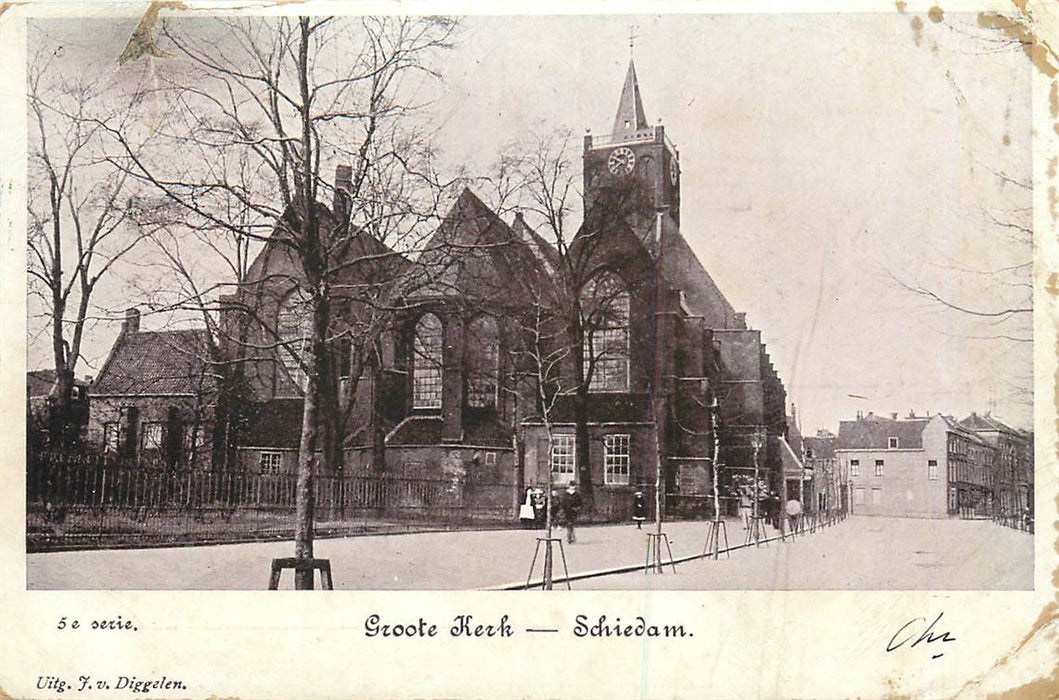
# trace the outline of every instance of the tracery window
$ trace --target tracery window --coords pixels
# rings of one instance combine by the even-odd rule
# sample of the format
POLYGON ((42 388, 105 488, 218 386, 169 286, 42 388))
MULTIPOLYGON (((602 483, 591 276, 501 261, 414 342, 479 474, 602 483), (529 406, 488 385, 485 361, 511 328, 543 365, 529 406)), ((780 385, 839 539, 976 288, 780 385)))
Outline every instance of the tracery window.
POLYGON ((431 409, 442 408, 442 391, 443 327, 439 318, 430 312, 420 318, 416 325, 413 347, 413 408, 422 409, 431 409))
POLYGON ((305 353, 308 346, 311 317, 311 307, 309 297, 298 287, 286 296, 280 306, 277 317, 276 333, 280 344, 279 350, 279 360, 287 377, 293 385, 303 392, 307 386, 307 375, 304 368, 305 353))
POLYGON ((472 320, 467 326, 466 343, 467 365, 467 404, 471 407, 491 407, 496 405, 497 397, 499 366, 499 337, 497 324, 494 318, 488 315, 481 315, 472 320))
POLYGON ((629 391, 629 295, 623 282, 615 274, 605 273, 596 277, 585 286, 582 303, 586 318, 583 360, 585 376, 591 375, 589 387, 593 391, 629 391))

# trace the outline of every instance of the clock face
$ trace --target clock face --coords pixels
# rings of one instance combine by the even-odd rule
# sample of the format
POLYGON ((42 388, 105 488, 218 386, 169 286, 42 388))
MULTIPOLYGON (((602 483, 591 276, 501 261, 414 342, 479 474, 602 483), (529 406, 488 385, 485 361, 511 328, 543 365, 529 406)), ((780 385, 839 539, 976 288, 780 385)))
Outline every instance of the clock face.
POLYGON ((678 180, 679 172, 679 168, 676 160, 671 158, 669 165, 669 172, 670 180, 672 185, 676 185, 678 180))
POLYGON ((621 147, 612 151, 608 159, 608 168, 611 173, 617 175, 626 175, 632 172, 635 165, 635 155, 632 150, 626 147, 621 147))

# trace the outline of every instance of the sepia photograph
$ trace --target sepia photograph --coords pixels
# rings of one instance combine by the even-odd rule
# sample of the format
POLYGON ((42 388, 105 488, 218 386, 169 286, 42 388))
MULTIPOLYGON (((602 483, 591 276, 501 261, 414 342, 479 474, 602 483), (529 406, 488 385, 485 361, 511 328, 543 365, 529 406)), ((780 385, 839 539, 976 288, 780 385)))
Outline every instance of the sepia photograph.
POLYGON ((26 272, 26 584, 29 589, 239 590, 296 589, 439 590, 1033 590, 1034 546, 1032 65, 1022 43, 973 13, 809 15, 427 16, 187 16, 154 7, 140 18, 32 18, 26 23, 27 191, 26 272))
POLYGON ((0 393, 0 617, 0 698, 619 699, 951 698, 955 700, 1059 698, 1059 547, 1056 543, 1059 308, 1059 12, 1041 0, 738 2, 415 3, 166 1, 0 4, 0 393))

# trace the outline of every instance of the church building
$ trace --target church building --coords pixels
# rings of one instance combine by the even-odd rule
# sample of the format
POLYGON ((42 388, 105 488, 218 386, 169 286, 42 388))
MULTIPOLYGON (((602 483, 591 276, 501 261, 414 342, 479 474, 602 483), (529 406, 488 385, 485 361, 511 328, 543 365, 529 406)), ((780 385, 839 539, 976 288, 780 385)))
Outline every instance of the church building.
MULTIPOLYGON (((374 262, 346 265, 334 289, 379 289, 388 302, 371 305, 352 297, 331 300, 336 324, 330 335, 336 389, 329 406, 329 430, 338 431, 342 476, 435 479, 459 485, 455 503, 497 519, 514 518, 527 487, 575 481, 589 491, 596 519, 628 518, 634 492, 663 485, 670 512, 703 515, 717 463, 723 488, 735 475, 755 472, 778 488, 787 396, 759 334, 727 300, 686 240, 696 234, 695 223, 681 221, 681 166, 679 153, 661 125, 649 125, 631 59, 610 133, 583 138, 584 214, 580 230, 562 251, 517 216, 508 224, 467 188, 417 254, 397 254, 366 231, 349 231, 349 256, 374 262), (540 357, 550 352, 563 358, 541 392, 540 357), (541 333, 541 324, 561 325, 572 318, 577 334, 541 333), (577 341, 567 354, 561 346, 572 337, 577 341), (542 322, 543 307, 553 312, 542 322)), ((231 339, 240 378, 212 435, 229 443, 213 451, 215 468, 266 474, 291 473, 295 467, 306 378, 298 357, 304 350, 305 322, 296 261, 279 239, 265 243, 239 292, 229 298, 219 325, 231 339)), ((333 206, 318 205, 321 221, 340 220, 349 167, 338 167, 333 206)))

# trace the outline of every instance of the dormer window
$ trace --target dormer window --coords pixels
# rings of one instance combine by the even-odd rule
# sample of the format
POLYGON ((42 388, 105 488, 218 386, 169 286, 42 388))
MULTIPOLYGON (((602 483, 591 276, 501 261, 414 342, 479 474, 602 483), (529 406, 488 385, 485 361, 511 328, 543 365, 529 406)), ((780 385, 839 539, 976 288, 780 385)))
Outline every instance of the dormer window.
POLYGON ((899 449, 899 439, 896 437, 888 437, 888 449, 899 449))

